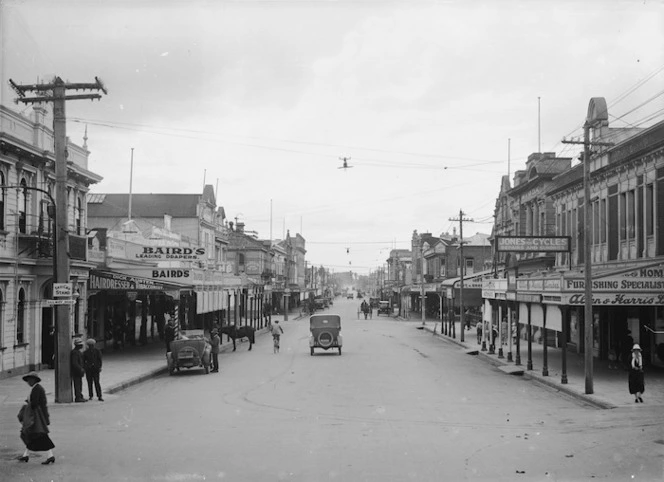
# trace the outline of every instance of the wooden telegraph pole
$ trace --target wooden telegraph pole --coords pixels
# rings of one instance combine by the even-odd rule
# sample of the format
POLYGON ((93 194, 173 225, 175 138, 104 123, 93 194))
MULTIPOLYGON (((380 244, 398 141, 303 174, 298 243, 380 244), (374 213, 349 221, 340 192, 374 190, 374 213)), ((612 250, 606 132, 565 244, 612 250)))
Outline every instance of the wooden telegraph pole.
MULTIPOLYGON (((8 80, 18 97, 14 102, 27 104, 53 102, 53 121, 55 160, 56 188, 55 199, 57 203, 55 228, 54 283, 70 283, 70 274, 68 240, 67 160, 65 100, 102 99, 99 93, 67 95, 67 90, 86 90, 108 92, 97 76, 94 83, 66 83, 59 77, 55 77, 51 83, 43 84, 20 85, 8 80), (38 92, 39 96, 26 98, 26 92, 38 92)), ((55 352, 55 403, 69 403, 73 402, 70 371, 71 329, 70 304, 63 304, 55 306, 55 329, 56 333, 55 352)))
POLYGON ((473 222, 473 219, 465 218, 462 210, 459 210, 459 218, 450 218, 449 221, 459 221, 460 229, 459 235, 460 265, 460 293, 459 297, 460 319, 460 341, 465 342, 464 332, 465 328, 465 316, 463 300, 464 280, 465 262, 463 252, 463 247, 464 243, 463 238, 463 221, 473 222))
MULTIPOLYGON (((595 146, 604 147, 611 147, 614 143, 590 141, 590 130, 608 122, 608 114, 605 99, 600 97, 591 99, 586 120, 584 124, 584 136, 583 141, 576 141, 563 139, 562 142, 568 144, 580 144, 584 145, 583 162, 584 233, 583 238, 584 266, 584 351, 585 394, 594 394, 593 369, 593 327, 592 290, 592 261, 591 256, 592 230, 591 207, 590 209, 591 196, 590 175, 591 147, 595 146)), ((567 344, 567 339, 562 341, 567 344)))

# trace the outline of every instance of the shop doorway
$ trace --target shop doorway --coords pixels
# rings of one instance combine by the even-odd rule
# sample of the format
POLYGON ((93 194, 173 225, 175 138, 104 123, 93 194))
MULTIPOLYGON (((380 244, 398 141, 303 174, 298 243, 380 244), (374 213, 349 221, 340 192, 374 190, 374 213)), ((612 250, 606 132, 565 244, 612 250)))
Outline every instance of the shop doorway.
POLYGON ((53 307, 43 307, 41 318, 42 322, 41 333, 41 360, 42 364, 48 365, 49 368, 54 369, 55 341, 55 326, 53 316, 53 307))

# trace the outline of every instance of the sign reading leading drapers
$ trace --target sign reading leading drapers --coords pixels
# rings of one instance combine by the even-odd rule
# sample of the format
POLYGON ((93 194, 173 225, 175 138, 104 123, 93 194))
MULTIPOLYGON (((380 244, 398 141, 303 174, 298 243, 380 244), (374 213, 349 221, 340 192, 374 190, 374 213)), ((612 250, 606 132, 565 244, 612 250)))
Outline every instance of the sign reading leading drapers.
POLYGON ((164 246, 144 246, 131 244, 127 244, 125 248, 127 258, 141 260, 164 261, 195 261, 205 259, 205 248, 164 246))

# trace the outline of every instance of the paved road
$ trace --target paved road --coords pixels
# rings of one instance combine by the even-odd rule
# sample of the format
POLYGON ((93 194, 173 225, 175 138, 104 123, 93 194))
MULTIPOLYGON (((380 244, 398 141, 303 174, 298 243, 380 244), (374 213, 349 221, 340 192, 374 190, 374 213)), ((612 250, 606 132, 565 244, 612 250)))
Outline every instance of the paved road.
POLYGON ((129 389, 106 402, 52 406, 53 435, 56 445, 57 464, 45 467, 37 463, 0 462, 0 471, 10 480, 165 480, 289 481, 578 480, 662 480, 661 407, 641 405, 603 411, 524 379, 506 374, 412 324, 374 316, 371 321, 356 320, 357 301, 338 300, 331 309, 344 315, 344 351, 309 355, 307 320, 285 322, 281 354, 272 354, 271 340, 263 334, 250 353, 245 345, 223 358, 222 373, 206 375, 201 371, 189 371, 173 377, 162 376, 129 389))

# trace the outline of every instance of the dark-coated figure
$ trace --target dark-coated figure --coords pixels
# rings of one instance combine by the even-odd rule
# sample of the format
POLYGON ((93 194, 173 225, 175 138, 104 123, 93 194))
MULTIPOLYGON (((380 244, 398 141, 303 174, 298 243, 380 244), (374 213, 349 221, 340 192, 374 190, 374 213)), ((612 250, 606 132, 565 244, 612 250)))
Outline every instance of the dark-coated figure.
POLYGON ((70 353, 70 374, 73 384, 74 390, 75 402, 84 402, 88 401, 84 397, 82 391, 82 380, 85 373, 82 350, 83 344, 82 339, 78 338, 74 341, 74 347, 70 353))
POLYGON ((22 377, 32 388, 29 398, 19 412, 18 418, 22 425, 21 432, 21 437, 26 447, 23 455, 17 459, 21 462, 28 462, 30 451, 37 452, 47 452, 47 459, 41 464, 46 465, 56 462, 52 450, 55 446, 49 436, 50 417, 48 412, 46 394, 44 389, 40 384, 41 380, 39 376, 36 372, 31 372, 22 377))
POLYGON ((91 338, 86 339, 87 348, 83 354, 83 361, 88 388, 89 399, 92 400, 93 396, 93 384, 99 401, 103 401, 100 380, 100 375, 102 368, 102 354, 100 350, 96 348, 96 341, 91 338))

